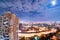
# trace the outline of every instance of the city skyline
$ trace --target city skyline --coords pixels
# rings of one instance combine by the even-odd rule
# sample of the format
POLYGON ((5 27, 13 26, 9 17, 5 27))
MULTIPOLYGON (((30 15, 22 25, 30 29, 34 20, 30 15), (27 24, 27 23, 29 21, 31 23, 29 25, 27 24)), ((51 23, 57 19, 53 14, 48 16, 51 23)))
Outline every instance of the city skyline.
POLYGON ((9 9, 12 13, 16 14, 17 17, 22 21, 31 21, 29 22, 38 21, 60 21, 60 0, 12 0, 14 1, 10 0, 0 0, 0 15, 3 14, 3 13, 8 11, 9 9))

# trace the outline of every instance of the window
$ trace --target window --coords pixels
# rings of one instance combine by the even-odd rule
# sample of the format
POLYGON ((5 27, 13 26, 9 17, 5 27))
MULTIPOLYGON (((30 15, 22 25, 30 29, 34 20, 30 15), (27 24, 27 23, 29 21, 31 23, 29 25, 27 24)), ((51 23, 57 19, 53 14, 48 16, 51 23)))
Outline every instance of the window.
POLYGON ((2 17, 0 17, 0 20, 2 20, 2 17))
POLYGON ((8 28, 8 26, 5 26, 5 28, 8 28))
POLYGON ((1 36, 3 34, 1 33, 0 33, 1 36))
POLYGON ((8 38, 7 40, 9 40, 8 38))
POLYGON ((3 25, 8 25, 8 23, 4 22, 3 25))
POLYGON ((8 25, 8 23, 5 24, 8 25))
POLYGON ((0 28, 0 33, 2 33, 2 30, 0 28))
POLYGON ((4 33, 7 35, 8 35, 8 33, 4 33))
POLYGON ((10 30, 6 29, 5 32, 8 33, 9 31, 10 30))
POLYGON ((6 19, 6 17, 3 18, 6 19))
POLYGON ((1 28, 1 24, 0 26, 1 28))

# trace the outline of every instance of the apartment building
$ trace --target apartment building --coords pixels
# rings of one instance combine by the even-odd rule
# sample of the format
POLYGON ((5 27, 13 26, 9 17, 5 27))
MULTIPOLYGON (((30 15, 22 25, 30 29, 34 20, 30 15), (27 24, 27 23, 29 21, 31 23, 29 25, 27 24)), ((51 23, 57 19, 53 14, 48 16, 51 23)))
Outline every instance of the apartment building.
POLYGON ((0 20, 1 20, 0 25, 1 23, 1 29, 0 27, 2 35, 2 36, 4 40, 18 40, 18 33, 17 32, 18 28, 17 30, 18 23, 18 19, 15 14, 14 14, 10 12, 6 12, 5 14, 1 15, 1 19, 0 20))

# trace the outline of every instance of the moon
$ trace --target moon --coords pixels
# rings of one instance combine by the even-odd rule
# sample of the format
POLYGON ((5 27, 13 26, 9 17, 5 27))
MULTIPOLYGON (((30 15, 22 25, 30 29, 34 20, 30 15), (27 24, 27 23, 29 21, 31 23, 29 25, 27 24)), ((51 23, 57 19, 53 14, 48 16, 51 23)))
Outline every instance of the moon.
POLYGON ((55 6, 56 4, 56 0, 54 0, 51 2, 52 6, 55 6))

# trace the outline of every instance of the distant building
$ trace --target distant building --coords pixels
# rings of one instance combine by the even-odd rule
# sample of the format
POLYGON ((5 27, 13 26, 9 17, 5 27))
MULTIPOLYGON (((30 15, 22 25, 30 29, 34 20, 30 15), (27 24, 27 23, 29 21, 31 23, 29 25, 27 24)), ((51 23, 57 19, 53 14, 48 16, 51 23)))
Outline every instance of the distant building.
MULTIPOLYGON (((1 29, 1 33, 0 34, 2 33, 2 36, 4 40, 18 40, 18 34, 17 34, 18 29, 17 29, 17 25, 18 25, 18 19, 15 14, 12 14, 11 12, 7 12, 6 13, 0 16, 0 19, 1 21, 0 21, 0 29, 1 29)), ((1 36, 0 36, 1 37, 1 36)), ((0 38, 1 39, 1 38, 0 38)))
POLYGON ((19 24, 19 29, 23 28, 22 27, 22 23, 19 24))

